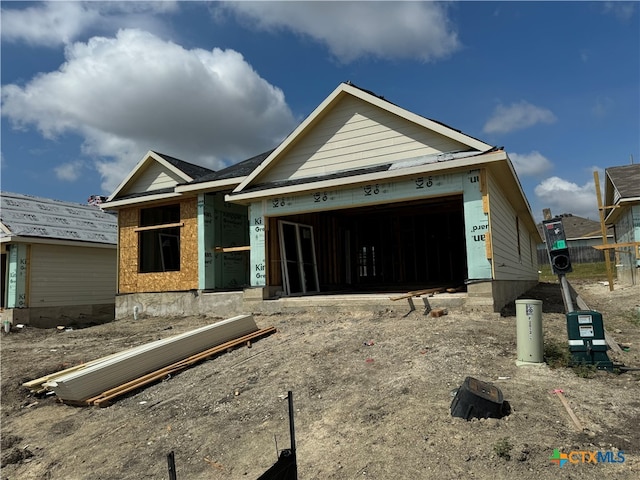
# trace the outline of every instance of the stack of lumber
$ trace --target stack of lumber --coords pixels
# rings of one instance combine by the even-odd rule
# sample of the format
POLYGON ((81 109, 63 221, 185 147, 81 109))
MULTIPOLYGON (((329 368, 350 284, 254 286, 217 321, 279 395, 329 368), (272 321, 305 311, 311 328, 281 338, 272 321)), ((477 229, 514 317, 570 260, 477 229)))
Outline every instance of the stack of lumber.
POLYGON ((43 388, 53 391, 61 400, 71 403, 80 403, 116 387, 172 364, 216 346, 226 344, 235 339, 242 338, 259 331, 252 315, 241 315, 178 335, 139 346, 54 374, 23 384, 29 388, 43 388))

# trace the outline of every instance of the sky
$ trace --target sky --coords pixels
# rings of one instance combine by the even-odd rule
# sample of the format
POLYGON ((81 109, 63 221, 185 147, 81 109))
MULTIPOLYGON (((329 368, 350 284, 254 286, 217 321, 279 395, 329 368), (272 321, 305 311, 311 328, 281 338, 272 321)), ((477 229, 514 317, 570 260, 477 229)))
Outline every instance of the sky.
POLYGON ((594 170, 603 178, 606 167, 640 163, 640 2, 272 2, 134 2, 1 2, 1 129, 0 188, 5 191, 83 203, 92 195, 110 195, 149 149, 216 170, 274 148, 342 82, 349 81, 419 115, 436 120, 508 152, 536 220, 542 219, 542 208, 598 220, 594 170))

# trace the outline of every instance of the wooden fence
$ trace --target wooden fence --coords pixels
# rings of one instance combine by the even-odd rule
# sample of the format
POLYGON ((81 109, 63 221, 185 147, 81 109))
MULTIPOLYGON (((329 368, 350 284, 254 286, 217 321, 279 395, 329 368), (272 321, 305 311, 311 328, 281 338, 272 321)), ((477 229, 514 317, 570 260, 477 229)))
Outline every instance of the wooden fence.
MULTIPOLYGON (((605 251, 596 249, 590 246, 569 246, 569 255, 572 263, 576 264, 581 263, 586 263, 605 262, 605 251)), ((539 265, 549 264, 549 257, 546 249, 546 245, 543 244, 538 246, 537 257, 539 265)), ((615 262, 615 255, 613 250, 608 250, 612 262, 615 262)))

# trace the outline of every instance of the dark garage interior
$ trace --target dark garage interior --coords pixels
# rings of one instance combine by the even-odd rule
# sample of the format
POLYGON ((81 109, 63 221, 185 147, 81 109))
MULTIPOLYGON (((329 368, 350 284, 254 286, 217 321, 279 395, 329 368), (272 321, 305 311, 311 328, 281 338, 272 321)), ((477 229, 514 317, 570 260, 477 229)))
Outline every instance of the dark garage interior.
POLYGON ((268 247, 269 285, 289 285, 289 294, 336 293, 356 292, 365 293, 409 291, 433 287, 462 287, 466 276, 466 253, 462 194, 434 199, 294 215, 269 219, 268 247), (287 272, 282 272, 281 257, 283 247, 287 272), (313 262, 314 256, 317 267, 317 282, 313 262))

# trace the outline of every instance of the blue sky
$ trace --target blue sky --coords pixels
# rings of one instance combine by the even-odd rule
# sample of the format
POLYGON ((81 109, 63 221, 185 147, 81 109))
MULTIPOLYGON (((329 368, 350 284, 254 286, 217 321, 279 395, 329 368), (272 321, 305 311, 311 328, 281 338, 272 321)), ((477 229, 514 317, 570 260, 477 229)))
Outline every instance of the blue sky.
POLYGON ((2 129, 1 190, 84 203, 93 194, 109 195, 150 148, 215 170, 273 148, 341 82, 349 80, 412 112, 439 121, 493 145, 506 147, 537 220, 543 208, 597 219, 597 204, 592 172, 633 161, 640 162, 640 16, 638 2, 236 2, 2 2, 1 36, 2 129))

